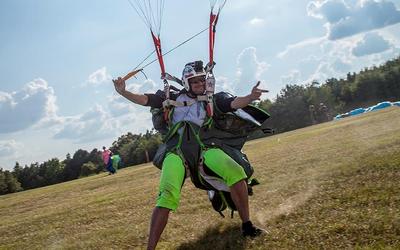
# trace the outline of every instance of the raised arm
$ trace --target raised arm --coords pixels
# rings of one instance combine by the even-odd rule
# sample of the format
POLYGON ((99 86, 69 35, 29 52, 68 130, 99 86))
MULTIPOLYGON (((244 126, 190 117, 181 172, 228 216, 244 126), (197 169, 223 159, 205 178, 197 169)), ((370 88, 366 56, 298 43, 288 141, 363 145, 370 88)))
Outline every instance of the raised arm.
POLYGON ((252 102, 256 100, 260 100, 260 96, 264 93, 268 92, 268 90, 259 89, 258 86, 260 85, 260 81, 258 81, 256 85, 252 88, 252 90, 250 94, 242 97, 236 97, 231 103, 231 108, 236 109, 244 108, 245 107, 252 102))
POLYGON ((121 95, 134 103, 145 106, 148 102, 148 96, 147 96, 143 94, 136 94, 126 90, 126 87, 125 80, 120 77, 116 78, 118 79, 113 79, 114 86, 116 91, 121 95))

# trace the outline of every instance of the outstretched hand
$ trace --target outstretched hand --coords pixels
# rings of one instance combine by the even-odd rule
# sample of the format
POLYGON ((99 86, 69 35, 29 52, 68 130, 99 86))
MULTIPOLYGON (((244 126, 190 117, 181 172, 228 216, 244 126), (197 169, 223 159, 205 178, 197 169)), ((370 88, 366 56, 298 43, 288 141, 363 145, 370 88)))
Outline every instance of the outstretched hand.
POLYGON ((123 78, 119 77, 116 79, 114 79, 112 80, 114 84, 115 89, 118 93, 122 95, 123 92, 124 94, 126 87, 125 80, 123 78))
POLYGON ((258 88, 259 84, 260 86, 260 81, 258 81, 256 85, 253 87, 251 92, 249 96, 251 100, 251 101, 260 100, 260 98, 262 94, 262 93, 266 93, 270 91, 258 88))

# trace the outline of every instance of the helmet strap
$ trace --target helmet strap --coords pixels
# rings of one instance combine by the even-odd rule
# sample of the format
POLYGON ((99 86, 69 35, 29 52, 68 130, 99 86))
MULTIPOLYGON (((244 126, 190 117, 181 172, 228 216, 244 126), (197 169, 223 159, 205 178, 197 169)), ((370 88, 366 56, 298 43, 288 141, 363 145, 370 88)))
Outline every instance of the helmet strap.
POLYGON ((195 98, 196 96, 197 98, 197 94, 195 94, 192 90, 190 86, 188 93, 187 91, 189 97, 195 98))

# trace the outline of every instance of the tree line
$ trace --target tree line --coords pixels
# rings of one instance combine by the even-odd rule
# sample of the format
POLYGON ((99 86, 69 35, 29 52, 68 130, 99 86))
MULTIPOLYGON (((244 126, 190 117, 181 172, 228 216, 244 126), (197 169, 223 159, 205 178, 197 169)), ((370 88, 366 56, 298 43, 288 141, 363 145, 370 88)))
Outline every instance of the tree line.
MULTIPOLYGON (((314 81, 305 85, 295 83, 286 85, 276 97, 274 101, 268 100, 261 101, 256 105, 267 110, 271 117, 265 125, 274 129, 276 133, 284 132, 331 120, 335 114, 342 113, 358 107, 367 107, 381 101, 398 101, 400 97, 400 56, 378 67, 365 68, 358 73, 348 73, 345 79, 330 78, 323 83, 314 81)), ((94 149, 90 152, 80 149, 72 155, 67 154, 65 159, 61 161, 57 157, 41 163, 33 163, 23 167, 17 162, 12 171, 0 169, 0 195, 54 184, 104 172, 104 166, 101 156, 101 151, 94 149)), ((122 135, 112 143, 110 150, 115 154, 119 154, 122 160, 121 168, 141 164, 152 160, 158 147, 162 140, 161 135, 154 130, 150 130, 143 134, 135 134, 129 133, 122 135)), ((262 136, 261 133, 256 133, 253 138, 262 136)))
MULTIPOLYGON (((79 149, 72 156, 68 153, 63 161, 56 158, 51 159, 42 163, 32 163, 23 167, 17 161, 12 171, 4 170, 0 167, 0 195, 10 193, 46 186, 71 180, 103 172, 105 169, 101 154, 101 150, 94 149, 90 152, 85 150, 79 149)), ((161 141, 161 136, 153 130, 137 135, 130 133, 121 136, 111 144, 110 150, 115 154, 119 154, 123 160, 120 166, 122 168, 151 161, 161 141)))
POLYGON ((287 84, 276 97, 275 101, 265 100, 260 102, 259 106, 267 111, 271 116, 267 123, 270 127, 274 128, 277 133, 284 132, 331 120, 337 114, 344 113, 355 108, 362 107, 368 107, 382 101, 400 101, 400 56, 385 63, 379 67, 375 66, 361 70, 359 73, 348 73, 345 79, 329 78, 323 84, 315 81, 305 85, 287 84))

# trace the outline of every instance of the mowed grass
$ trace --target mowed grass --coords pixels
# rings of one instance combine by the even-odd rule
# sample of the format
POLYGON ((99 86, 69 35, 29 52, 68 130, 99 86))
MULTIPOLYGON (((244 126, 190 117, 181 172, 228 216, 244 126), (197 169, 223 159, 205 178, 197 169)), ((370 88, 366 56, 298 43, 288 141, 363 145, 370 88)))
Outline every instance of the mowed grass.
MULTIPOLYGON (((195 189, 188 179, 183 187, 181 204, 176 213, 171 214, 168 225, 158 245, 158 249, 341 249, 400 249, 400 108, 394 107, 384 110, 309 127, 249 142, 243 147, 255 169, 255 176, 262 183, 254 188, 255 194, 250 200, 251 214, 254 223, 267 229, 269 234, 253 240, 245 240, 240 235, 240 220, 237 212, 232 220, 227 211, 225 219, 212 210, 205 191, 195 189)), ((9 195, 0 196, 0 249, 144 249, 146 245, 149 221, 158 191, 159 170, 149 164, 120 170, 116 175, 102 174, 65 183, 9 195)))

